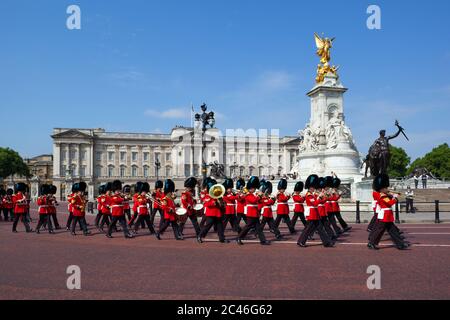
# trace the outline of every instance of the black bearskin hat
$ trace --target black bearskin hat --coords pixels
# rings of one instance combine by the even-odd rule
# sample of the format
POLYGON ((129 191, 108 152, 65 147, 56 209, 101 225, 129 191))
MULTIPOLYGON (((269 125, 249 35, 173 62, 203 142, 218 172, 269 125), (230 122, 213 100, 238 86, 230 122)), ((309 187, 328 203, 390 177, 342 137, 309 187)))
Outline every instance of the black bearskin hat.
POLYGON ((294 191, 298 192, 302 192, 304 188, 304 183, 302 181, 298 181, 295 185, 294 187, 294 191))
POLYGON ((239 191, 240 190, 245 187, 245 180, 241 178, 236 182, 236 187, 239 191))
POLYGON ((25 192, 27 190, 27 186, 23 183, 17 183, 15 186, 15 191, 18 192, 25 192))
POLYGON ((264 193, 271 194, 273 189, 272 183, 269 181, 264 180, 262 181, 261 182, 261 186, 260 191, 264 193))
POLYGON ((325 186, 329 188, 333 187, 333 177, 329 176, 326 176, 325 179, 325 186))
POLYGON ((49 194, 49 185, 45 184, 44 184, 40 186, 40 190, 39 191, 40 195, 45 195, 49 194))
POLYGON ((1 188, 0 189, 0 196, 5 196, 6 194, 6 192, 3 187, 1 188))
MULTIPOLYGON (((203 190, 204 188, 208 188, 209 189, 208 185, 210 185, 211 181, 216 181, 210 177, 208 177, 204 179, 203 178, 202 185, 203 190)), ((218 182, 213 183, 215 184, 218 182)))
POLYGON ((380 174, 376 176, 373 181, 373 190, 377 191, 378 193, 381 189, 385 188, 388 188, 390 185, 390 180, 388 175, 386 174, 380 174))
POLYGON ((98 191, 100 195, 102 195, 106 193, 106 185, 102 184, 104 185, 100 185, 98 191))
POLYGON ((85 192, 87 188, 87 184, 84 182, 80 182, 79 185, 80 188, 79 191, 85 192))
POLYGON ((339 188, 339 187, 341 184, 341 180, 339 178, 335 177, 333 180, 333 182, 332 187, 335 188, 339 188))
POLYGON ((123 188, 122 192, 125 193, 130 193, 131 191, 131 186, 129 185, 125 185, 123 188))
POLYGON ((313 174, 308 177, 305 182, 305 188, 308 189, 312 187, 312 188, 316 188, 318 187, 319 177, 317 175, 313 174))
POLYGON ((232 179, 228 178, 223 182, 223 187, 224 185, 225 189, 232 189, 234 187, 234 183, 232 179))
POLYGON ((184 183, 184 187, 189 188, 195 188, 195 186, 196 186, 198 182, 196 178, 195 177, 191 177, 187 179, 186 179, 184 183))
POLYGON ((79 191, 80 191, 80 184, 78 183, 74 183, 72 186, 72 192, 76 192, 75 193, 79 191))
POLYGON ((12 195, 14 194, 14 190, 10 188, 8 190, 7 188, 6 194, 11 196, 12 195))
POLYGON ((57 192, 57 187, 55 185, 50 185, 49 188, 50 195, 51 194, 55 195, 57 192))
POLYGON ((159 180, 158 179, 155 183, 155 189, 159 189, 163 188, 164 184, 163 185, 163 181, 159 180))
POLYGON ((107 182, 107 184, 105 186, 105 192, 112 191, 113 189, 113 184, 111 182, 107 182))
POLYGON ((175 190, 175 186, 174 182, 170 179, 166 179, 164 182, 164 193, 166 194, 172 192, 176 191, 175 190))
POLYGON ((140 192, 146 192, 146 193, 150 192, 150 187, 149 183, 145 182, 144 182, 142 186, 142 188, 140 192))
POLYGON ((113 180, 112 187, 112 191, 114 192, 118 191, 122 191, 122 182, 119 180, 115 180, 114 182, 113 180))
POLYGON ((254 176, 252 176, 247 183, 247 189, 256 188, 254 189, 259 189, 260 185, 260 182, 258 177, 254 176))
POLYGON ((140 181, 136 183, 135 188, 136 193, 141 193, 143 188, 143 185, 144 183, 140 181))
POLYGON ((326 187, 326 179, 324 177, 320 177, 318 181, 318 188, 322 189, 326 187))
POLYGON ((283 178, 283 179, 280 180, 278 184, 278 190, 285 189, 283 190, 287 189, 287 180, 283 178))

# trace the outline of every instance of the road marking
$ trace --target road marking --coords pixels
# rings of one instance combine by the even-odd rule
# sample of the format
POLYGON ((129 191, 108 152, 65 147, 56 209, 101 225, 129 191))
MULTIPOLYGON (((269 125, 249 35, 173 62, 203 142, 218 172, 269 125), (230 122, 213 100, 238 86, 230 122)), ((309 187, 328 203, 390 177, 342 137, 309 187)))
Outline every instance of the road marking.
MULTIPOLYGON (((450 247, 450 243, 449 245, 445 244, 411 244, 411 246, 422 247, 450 247)), ((367 246, 367 243, 355 243, 348 242, 344 243, 337 243, 336 246, 343 245, 350 245, 367 246)), ((297 242, 295 241, 271 241, 271 244, 297 244, 297 242)), ((243 240, 243 243, 260 243, 260 241, 258 240, 243 240)), ((204 242, 219 242, 219 240, 211 239, 203 239, 204 242)), ((394 247, 394 245, 392 244, 379 244, 380 247, 394 247)), ((308 241, 307 244, 322 244, 322 242, 316 241, 308 241)))
POLYGON ((450 233, 428 233, 425 232, 421 233, 407 233, 410 235, 450 235, 450 233))

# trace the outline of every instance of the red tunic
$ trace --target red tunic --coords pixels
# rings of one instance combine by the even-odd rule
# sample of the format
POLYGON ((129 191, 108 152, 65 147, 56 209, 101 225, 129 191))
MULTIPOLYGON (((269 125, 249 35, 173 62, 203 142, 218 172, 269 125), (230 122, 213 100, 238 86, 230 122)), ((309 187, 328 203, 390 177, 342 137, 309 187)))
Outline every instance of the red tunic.
POLYGON ((139 195, 136 198, 135 202, 138 215, 143 216, 149 215, 149 212, 147 204, 149 203, 149 202, 145 196, 139 195))
POLYGON ((318 201, 314 195, 310 192, 308 192, 305 197, 306 208, 305 213, 305 217, 306 217, 308 221, 319 220, 320 218, 319 213, 317 207, 319 205, 320 201, 318 201))
POLYGON ((153 202, 153 208, 155 209, 159 209, 162 207, 157 203, 161 201, 164 196, 164 195, 161 191, 157 190, 154 190, 156 191, 152 194, 153 198, 157 200, 153 202))
POLYGON ((4 197, 2 201, 3 203, 3 208, 8 209, 13 209, 14 207, 14 205, 12 197, 9 195, 8 195, 4 197))
POLYGON ((247 217, 254 218, 259 218, 260 210, 259 212, 259 207, 260 197, 256 196, 254 193, 250 193, 246 195, 245 199, 246 203, 245 208, 245 213, 247 217))
POLYGON ((195 213, 193 209, 194 205, 194 199, 191 192, 187 191, 184 191, 181 196, 181 206, 187 210, 187 214, 188 216, 192 216, 195 213))
POLYGON ((289 208, 288 201, 290 198, 290 196, 284 195, 286 194, 279 192, 276 197, 277 201, 277 215, 288 215, 289 213, 289 208))
POLYGON ((109 200, 111 209, 111 213, 113 217, 119 217, 124 216, 124 208, 123 206, 124 198, 122 198, 119 194, 115 194, 109 198, 111 199, 109 200))
POLYGON ((130 196, 128 195, 126 195, 124 199, 123 206, 124 210, 129 210, 130 208, 130 200, 129 202, 130 196))
POLYGON ((110 201, 110 197, 106 195, 101 195, 100 198, 101 209, 100 209, 102 214, 104 215, 108 215, 111 214, 110 205, 111 205, 110 201))
POLYGON ((236 200, 236 210, 237 214, 244 214, 245 212, 245 203, 246 205, 245 195, 243 194, 238 194, 236 200))
POLYGON ((392 208, 395 204, 396 204, 397 200, 396 198, 392 198, 386 194, 382 193, 380 193, 380 197, 378 201, 377 202, 379 206, 378 219, 379 220, 383 222, 393 222, 395 221, 394 214, 392 208))
POLYGON ((292 198, 294 202, 294 212, 297 213, 304 212, 304 207, 303 203, 305 202, 305 198, 304 198, 299 194, 294 194, 292 198))
POLYGON ((85 199, 78 195, 73 196, 71 199, 72 210, 73 216, 80 217, 84 217, 85 215, 85 199))
POLYGON ((376 191, 373 191, 373 195, 372 208, 374 212, 374 214, 378 214, 377 213, 379 210, 378 201, 380 198, 380 193, 376 191))
POLYGON ((17 194, 13 195, 12 199, 14 206, 14 213, 18 214, 22 214, 27 212, 28 205, 27 200, 25 196, 22 192, 18 192, 17 194))
POLYGON ((331 203, 331 208, 332 212, 340 212, 340 208, 338 202, 341 197, 339 194, 335 193, 334 192, 330 199, 331 203))
POLYGON ((320 217, 325 217, 327 216, 327 212, 325 206, 328 200, 328 198, 324 196, 323 196, 319 198, 318 199, 319 203, 318 206, 318 210, 320 217))
POLYGON ((54 196, 50 196, 49 198, 48 196, 48 214, 55 214, 57 213, 56 206, 57 202, 55 197, 54 196))
POLYGON ((260 200, 260 211, 263 217, 268 218, 273 218, 273 213, 272 206, 273 206, 275 202, 272 198, 265 196, 260 200))
POLYGON ((212 198, 208 195, 206 195, 204 199, 204 201, 205 215, 208 217, 215 217, 220 218, 222 215, 220 208, 216 200, 212 198))
POLYGON ((133 205, 132 209, 135 214, 137 211, 137 197, 140 195, 137 193, 136 192, 133 196, 133 205))
POLYGON ((68 209, 69 213, 72 213, 73 211, 72 202, 72 198, 75 197, 75 194, 73 193, 69 194, 67 197, 68 205, 68 209))
POLYGON ((48 198, 45 196, 40 196, 37 200, 37 204, 39 207, 38 211, 39 215, 47 215, 48 213, 48 198))
POLYGON ((236 212, 236 202, 237 196, 230 192, 231 193, 227 193, 223 198, 223 202, 224 201, 226 206, 225 210, 225 214, 228 215, 234 215, 236 212))
POLYGON ((162 209, 164 213, 164 219, 172 222, 176 221, 176 209, 174 201, 170 197, 164 196, 161 201, 162 205, 162 209))

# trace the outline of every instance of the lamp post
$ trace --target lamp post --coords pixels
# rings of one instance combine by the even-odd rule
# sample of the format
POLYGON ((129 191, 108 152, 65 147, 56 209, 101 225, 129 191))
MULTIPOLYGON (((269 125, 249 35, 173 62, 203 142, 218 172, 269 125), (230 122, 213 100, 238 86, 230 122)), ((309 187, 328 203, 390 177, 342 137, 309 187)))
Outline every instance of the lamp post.
POLYGON ((200 113, 195 114, 195 121, 200 124, 201 124, 202 132, 202 173, 203 179, 206 179, 207 173, 207 166, 205 157, 204 153, 206 148, 206 143, 204 137, 205 137, 205 133, 209 125, 210 128, 214 128, 215 123, 214 112, 207 112, 207 106, 204 102, 200 107, 202 111, 201 115, 200 113))
POLYGON ((156 179, 159 180, 159 170, 161 166, 161 164, 158 157, 157 157, 155 161, 156 175, 156 179))

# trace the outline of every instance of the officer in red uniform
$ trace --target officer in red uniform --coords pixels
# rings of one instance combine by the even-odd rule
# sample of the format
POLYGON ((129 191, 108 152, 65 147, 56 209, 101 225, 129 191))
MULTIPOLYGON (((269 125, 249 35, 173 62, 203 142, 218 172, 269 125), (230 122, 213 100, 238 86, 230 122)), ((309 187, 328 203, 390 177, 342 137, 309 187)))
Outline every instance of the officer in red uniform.
POLYGON ((71 193, 67 196, 68 206, 68 210, 69 214, 66 225, 66 229, 67 231, 71 230, 71 226, 73 218, 73 214, 72 199, 75 195, 76 193, 74 188, 75 186, 75 184, 72 185, 71 193))
POLYGON ((223 227, 225 231, 228 223, 229 222, 234 232, 240 233, 241 229, 238 223, 236 213, 236 201, 238 196, 233 192, 234 183, 232 179, 226 178, 223 184, 226 191, 225 196, 224 194, 223 200, 225 204, 225 214, 223 217, 223 227))
POLYGON ((262 216, 261 225, 261 229, 264 230, 266 223, 268 224, 271 232, 275 234, 276 239, 281 240, 282 236, 278 228, 275 223, 273 216, 273 212, 272 207, 275 203, 276 198, 271 196, 273 187, 271 181, 261 181, 261 186, 260 190, 263 194, 260 200, 259 208, 262 216))
POLYGON ((48 219, 49 223, 52 223, 52 219, 56 230, 57 230, 61 229, 57 217, 57 208, 55 208, 59 205, 55 195, 56 195, 57 191, 57 187, 53 185, 49 185, 48 205, 48 219))
MULTIPOLYGON (((204 205, 205 199, 208 195, 209 197, 209 191, 208 186, 209 184, 213 185, 217 183, 215 180, 210 177, 208 177, 202 181, 202 190, 200 194, 200 200, 203 205, 204 205)), ((204 206, 203 211, 203 212, 200 224, 200 229, 203 229, 207 219, 205 212, 206 210, 204 206)))
POLYGON ((255 194, 256 190, 260 187, 260 182, 258 177, 252 176, 247 183, 248 193, 245 198, 246 202, 245 211, 247 222, 246 226, 243 228, 236 241, 239 245, 243 245, 242 239, 244 239, 250 230, 254 228, 257 235, 260 241, 261 245, 266 245, 270 244, 270 241, 266 240, 265 236, 261 227, 260 221, 259 219, 260 215, 259 206, 261 200, 261 196, 255 194))
POLYGON ((277 217, 274 224, 278 227, 282 219, 287 226, 291 234, 295 234, 295 230, 292 225, 289 215, 289 206, 288 202, 292 196, 286 194, 285 192, 287 188, 287 179, 281 179, 278 184, 278 193, 276 197, 277 203, 277 217))
POLYGON ((332 187, 333 187, 334 191, 333 204, 332 202, 333 208, 333 216, 337 219, 341 226, 343 230, 343 232, 347 232, 351 230, 353 228, 349 226, 348 225, 342 217, 340 210, 340 208, 338 202, 341 197, 338 191, 338 189, 341 183, 341 180, 334 175, 332 187))
POLYGON ((204 203, 205 215, 206 219, 205 224, 197 238, 198 243, 202 243, 204 239, 212 226, 215 226, 219 239, 220 243, 229 243, 229 240, 225 239, 223 224, 223 220, 222 216, 225 211, 225 204, 222 198, 214 198, 210 193, 211 189, 217 184, 216 180, 210 179, 207 184, 208 194, 204 198, 204 203))
MULTIPOLYGON (((125 185, 123 188, 124 203, 123 201, 124 208, 124 212, 128 220, 129 221, 130 221, 132 217, 131 218, 130 200, 132 199, 131 194, 131 187, 130 185, 125 185)), ((145 225, 144 226, 145 228, 145 225)))
POLYGON ((43 225, 47 225, 47 228, 50 234, 54 234, 53 229, 51 221, 49 219, 50 192, 50 186, 46 184, 43 184, 40 188, 40 195, 37 200, 37 205, 39 206, 38 210, 39 216, 39 220, 36 229, 36 233, 39 234, 40 230, 43 225))
POLYGON ((394 225, 395 218, 392 207, 398 202, 397 195, 388 194, 388 189, 390 185, 389 176, 385 174, 379 174, 374 178, 373 185, 374 190, 379 193, 379 197, 377 201, 377 221, 374 229, 369 238, 368 248, 374 250, 378 250, 377 244, 378 245, 385 231, 388 231, 395 245, 400 250, 408 249, 409 243, 403 241, 394 225))
MULTIPOLYGON (((334 240, 338 239, 331 227, 330 221, 328 219, 327 206, 328 200, 328 196, 326 190, 327 182, 327 178, 321 177, 319 178, 318 197, 319 202, 318 209, 319 213, 321 222, 324 227, 325 232, 327 232, 328 236, 333 240, 334 240)), ((332 184, 332 177, 328 177, 331 181, 332 184)))
POLYGON ((378 210, 379 211, 378 201, 380 198, 380 193, 374 190, 373 189, 372 195, 373 199, 372 204, 373 216, 368 226, 367 230, 370 234, 374 229, 377 221, 378 210))
POLYGON ((112 233, 118 222, 121 226, 125 238, 131 238, 135 237, 129 232, 126 221, 124 210, 124 199, 121 194, 122 188, 122 182, 118 180, 114 180, 112 184, 112 188, 113 194, 110 198, 109 203, 110 203, 112 220, 109 226, 108 231, 106 235, 108 238, 112 238, 112 233))
POLYGON ((292 197, 292 198, 294 202, 294 214, 291 224, 292 222, 292 226, 294 229, 296 224, 299 217, 305 228, 307 223, 304 213, 304 203, 305 199, 301 194, 304 188, 304 183, 301 181, 299 181, 295 184, 294 189, 294 193, 292 197))
POLYGON ((86 209, 87 199, 85 198, 86 184, 81 182, 74 184, 72 190, 74 190, 75 194, 71 199, 72 215, 73 216, 71 228, 71 235, 76 236, 75 230, 77 222, 79 224, 82 231, 85 236, 89 235, 91 233, 88 230, 85 220, 86 209))
POLYGON ((337 203, 340 197, 336 190, 333 188, 334 178, 328 175, 325 179, 326 188, 325 189, 325 193, 327 197, 327 200, 325 204, 325 207, 327 214, 328 221, 333 230, 335 235, 338 236, 343 233, 342 229, 337 225, 335 211, 338 210, 339 212, 339 206, 337 203))
POLYGON ((155 230, 150 218, 150 210, 151 203, 147 196, 150 191, 150 185, 146 182, 141 183, 137 183, 137 187, 136 192, 139 194, 136 198, 136 209, 138 214, 138 218, 134 226, 134 232, 137 233, 139 226, 144 222, 144 229, 146 224, 150 234, 155 234, 155 230))
MULTIPOLYGON (((104 187, 104 191, 105 193, 100 197, 102 218, 99 227, 99 231, 104 232, 103 228, 104 228, 105 223, 107 225, 108 229, 111 224, 112 217, 111 212, 111 205, 112 187, 113 187, 111 182, 108 182, 104 187)), ((112 229, 116 232, 117 231, 117 227, 115 225, 112 229)))
MULTIPOLYGON (((194 208, 195 203, 194 198, 195 188, 198 182, 196 178, 190 176, 184 183, 185 190, 181 196, 181 206, 187 210, 187 217, 191 222, 194 228, 197 238, 201 231, 197 219, 196 211, 195 213, 194 208)), ((180 232, 183 236, 184 227, 187 220, 180 223, 180 232)))
POLYGON ((152 212, 151 221, 152 225, 154 225, 154 220, 157 212, 158 214, 159 212, 160 220, 160 225, 159 223, 160 229, 164 221, 164 214, 163 210, 160 205, 161 200, 164 196, 164 194, 162 190, 164 185, 162 181, 159 180, 155 182, 155 189, 153 193, 152 192, 152 197, 158 201, 153 201, 153 208, 152 212))
POLYGON ((13 199, 12 197, 14 193, 13 189, 7 189, 6 191, 6 195, 3 197, 2 202, 2 206, 4 217, 5 217, 5 221, 9 221, 7 220, 13 221, 14 219, 14 206, 13 199), (9 214, 9 218, 8 220, 8 216, 9 214))
POLYGON ((179 227, 177 223, 176 210, 175 202, 174 201, 175 197, 174 193, 175 189, 175 183, 170 179, 166 179, 163 184, 164 190, 164 194, 161 199, 159 204, 159 208, 162 209, 164 218, 159 230, 156 234, 156 238, 161 241, 161 236, 165 231, 171 224, 174 234, 176 240, 183 240, 183 236, 180 234, 179 227))
POLYGON ((105 197, 104 196, 106 192, 105 189, 106 185, 100 185, 98 191, 99 195, 96 200, 97 202, 97 214, 95 220, 95 225, 98 230, 99 228, 100 221, 103 215, 102 212, 102 208, 105 201, 105 197))
POLYGON ((33 231, 29 225, 29 223, 26 217, 28 204, 28 201, 24 193, 27 189, 27 186, 23 183, 17 183, 15 186, 15 193, 12 197, 14 208, 14 220, 12 230, 15 233, 17 233, 17 225, 19 220, 22 220, 25 226, 27 234, 28 233, 33 231))
POLYGON ((236 189, 240 191, 237 193, 236 202, 237 223, 239 226, 242 219, 246 224, 246 217, 244 212, 245 210, 245 195, 243 191, 245 187, 245 180, 241 178, 236 182, 236 189))
POLYGON ((310 175, 305 182, 305 186, 308 190, 305 196, 305 201, 306 205, 305 212, 305 216, 308 222, 306 228, 304 229, 297 242, 297 245, 301 247, 306 247, 306 243, 307 239, 311 237, 314 233, 317 230, 324 246, 327 247, 333 247, 334 243, 329 237, 325 231, 321 222, 319 213, 318 208, 320 201, 315 193, 315 192, 319 185, 319 177, 316 175, 310 175))
MULTIPOLYGON (((143 182, 137 182, 135 186, 134 187, 135 192, 132 199, 133 201, 133 206, 132 211, 133 209, 133 215, 131 219, 129 219, 128 223, 128 227, 131 229, 138 216, 138 212, 137 208, 138 206, 137 201, 137 197, 141 194, 136 190, 142 190, 143 182)), ((150 219, 152 215, 152 213, 151 212, 150 215, 150 219)), ((151 211, 153 211, 153 209, 151 206, 151 211)))

